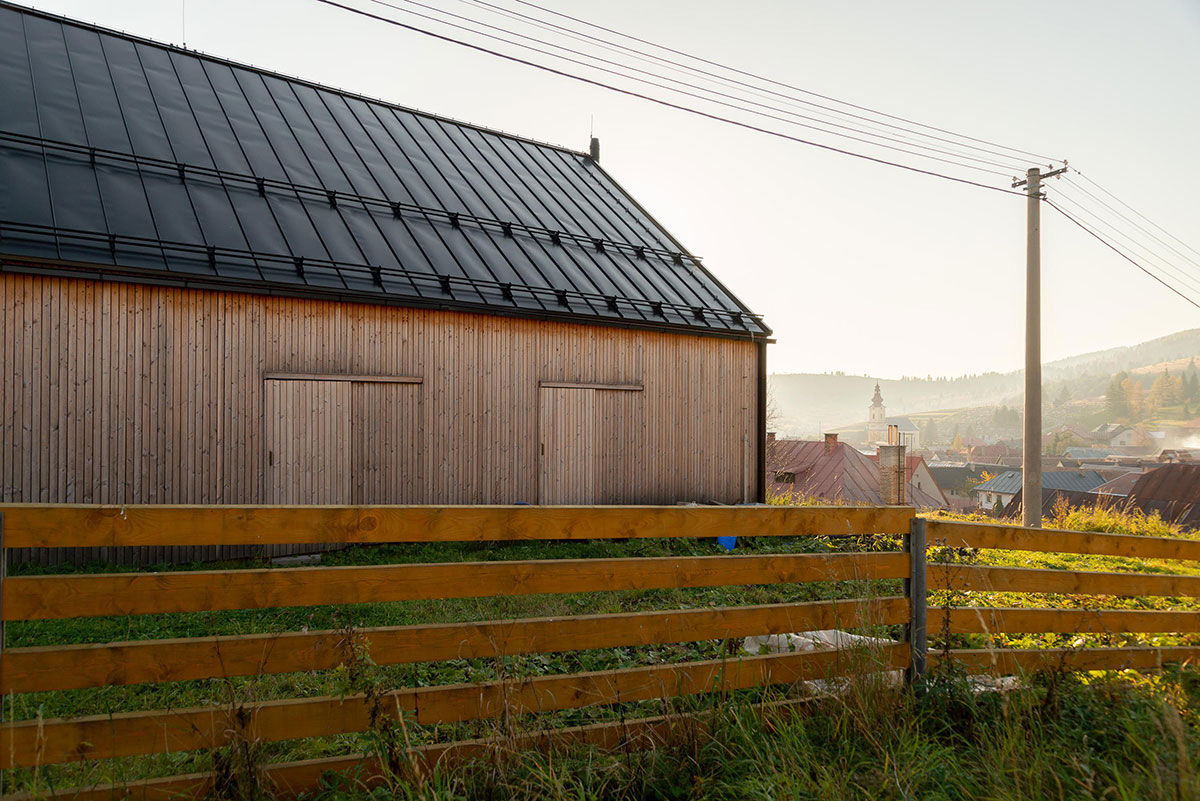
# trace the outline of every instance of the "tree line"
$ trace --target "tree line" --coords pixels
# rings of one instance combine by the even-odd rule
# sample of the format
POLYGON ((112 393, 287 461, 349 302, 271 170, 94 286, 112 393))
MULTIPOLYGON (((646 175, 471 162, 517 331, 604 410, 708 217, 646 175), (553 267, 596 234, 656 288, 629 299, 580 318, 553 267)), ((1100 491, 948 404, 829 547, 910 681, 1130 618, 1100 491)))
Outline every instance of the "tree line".
POLYGON ((1193 358, 1181 375, 1172 375, 1166 369, 1154 379, 1147 390, 1143 377, 1130 375, 1124 370, 1111 377, 1105 396, 1105 406, 1108 417, 1111 421, 1139 422, 1153 417, 1162 410, 1180 406, 1184 416, 1190 416, 1200 402, 1200 378, 1193 358))

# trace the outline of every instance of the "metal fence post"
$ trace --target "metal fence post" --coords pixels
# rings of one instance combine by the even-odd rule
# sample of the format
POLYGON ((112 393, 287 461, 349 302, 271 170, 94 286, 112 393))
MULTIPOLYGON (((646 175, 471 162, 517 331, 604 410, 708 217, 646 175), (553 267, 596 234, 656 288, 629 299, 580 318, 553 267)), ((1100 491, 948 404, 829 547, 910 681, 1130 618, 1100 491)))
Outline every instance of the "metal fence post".
POLYGON ((906 674, 908 682, 918 687, 925 681, 927 670, 927 559, 926 553, 927 541, 927 524, 925 519, 914 516, 910 522, 910 531, 905 537, 905 548, 910 558, 910 578, 905 581, 905 595, 909 599, 910 621, 906 629, 906 637, 910 645, 911 662, 906 674))

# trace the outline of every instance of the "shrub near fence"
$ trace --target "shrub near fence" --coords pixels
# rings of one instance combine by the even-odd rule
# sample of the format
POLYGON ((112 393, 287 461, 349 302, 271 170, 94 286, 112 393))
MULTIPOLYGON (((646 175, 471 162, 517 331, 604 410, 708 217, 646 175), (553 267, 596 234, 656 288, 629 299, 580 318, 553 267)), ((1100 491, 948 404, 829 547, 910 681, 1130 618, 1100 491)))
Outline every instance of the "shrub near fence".
MULTIPOLYGON (((1200 596, 1200 577, 961 565, 924 567, 926 538, 931 546, 1077 553, 1200 561, 1199 541, 919 520, 904 507, 117 507, 18 505, 4 507, 3 548, 122 547, 182 543, 210 545, 612 539, 652 537, 905 535, 906 552, 854 552, 304 567, 148 573, 17 576, 2 580, 0 620, 20 621, 426 599, 904 578, 907 597, 896 597, 378 628, 358 632, 370 642, 370 658, 379 665, 686 642, 859 625, 908 624, 909 642, 881 647, 877 667, 923 672, 926 589, 1041 593, 1200 596)), ((779 685, 839 675, 863 664, 840 651, 774 654, 323 697, 247 702, 231 709, 213 706, 4 723, 0 728, 0 767, 7 769, 335 735, 366 730, 379 714, 431 725, 779 685)), ((335 669, 348 658, 344 631, 299 632, 4 649, 0 657, 0 690, 8 695, 157 682, 335 669)), ((948 610, 949 632, 1174 632, 1198 630, 1195 613, 1120 610, 964 608, 948 610)), ((1017 673, 1047 665, 1080 669, 1151 668, 1200 656, 1200 647, 959 650, 948 655, 978 672, 1017 673)), ((211 773, 52 793, 72 797, 195 797, 210 788, 211 773)), ((315 788, 322 772, 357 767, 362 756, 347 755, 272 766, 267 773, 284 796, 315 788)), ((657 726, 654 719, 568 728, 562 738, 609 745, 657 726)), ((425 746, 422 759, 477 753, 484 744, 469 742, 425 746)), ((947 654, 928 654, 931 664, 947 654)))
MULTIPOLYGON (((0 593, 4 621, 37 620, 471 597, 909 578, 910 553, 861 552, 479 562, 20 576, 5 579, 0 593)), ((836 675, 861 662, 836 652, 775 654, 445 686, 413 687, 342 696, 247 702, 234 709, 213 706, 12 722, 0 726, 0 768, 10 768, 221 748, 233 742, 270 742, 365 731, 380 713, 430 725, 796 683, 836 675)), ((790 507, 121 507, 20 505, 4 507, 4 548, 153 546, 170 544, 237 545, 712 537, 721 534, 788 536, 908 533, 914 519, 912 508, 790 507)), ((356 633, 370 642, 370 660, 381 665, 723 639, 824 628, 907 623, 910 601, 900 597, 377 628, 356 633)), ((348 659, 344 631, 317 631, 5 649, 0 657, 0 690, 7 694, 87 689, 115 685, 334 669, 348 659)), ((272 766, 270 778, 285 795, 313 788, 322 771, 355 767, 362 759, 354 755, 272 766)), ((212 776, 190 775, 92 789, 84 796, 199 794, 208 789, 212 776)), ((911 663, 908 643, 882 648, 881 667, 899 669, 911 663)), ((571 738, 601 742, 625 736, 612 726, 569 731, 571 738)), ((426 756, 474 746, 436 745, 426 756)), ((57 794, 81 796, 74 788, 57 794)))

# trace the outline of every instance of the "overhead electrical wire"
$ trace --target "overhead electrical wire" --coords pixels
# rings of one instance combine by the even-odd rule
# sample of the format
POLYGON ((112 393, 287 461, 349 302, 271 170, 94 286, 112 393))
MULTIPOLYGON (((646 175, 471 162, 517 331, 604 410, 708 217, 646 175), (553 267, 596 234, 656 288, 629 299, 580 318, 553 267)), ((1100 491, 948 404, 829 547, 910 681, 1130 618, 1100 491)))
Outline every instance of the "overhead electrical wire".
MULTIPOLYGON (((384 0, 367 0, 372 3, 439 24, 580 66, 743 112, 881 148, 977 171, 1007 175, 976 164, 1020 168, 967 153, 943 150, 910 137, 919 136, 1008 159, 1019 153, 1051 163, 1063 160, 969 136, 850 103, 680 51, 549 9, 527 0, 514 0, 522 5, 676 55, 789 90, 916 127, 959 138, 947 139, 809 101, 675 61, 499 6, 486 0, 459 0, 532 23, 544 30, 549 26, 578 40, 582 37, 606 49, 620 48, 645 61, 652 59, 677 72, 739 86, 760 98, 765 91, 791 104, 809 106, 888 128, 887 134, 818 117, 813 117, 642 69, 440 9, 415 0, 398 1, 571 54, 567 56, 408 9, 384 0), (921 149, 911 150, 784 118, 737 104, 743 103, 823 125, 921 149), (578 59, 582 57, 706 93, 699 94, 578 59), (930 154, 953 155, 976 163, 970 165, 930 154), (968 143, 975 142, 1008 151, 1008 154, 968 143), (738 102, 733 103, 717 99, 713 95, 738 102)), ((567 71, 333 0, 316 0, 322 4, 538 70, 707 119, 851 157, 959 183, 1023 197, 1025 193, 804 138, 567 71)), ((1199 303, 1078 217, 1085 215, 1131 244, 1123 247, 1144 251, 1158 270, 1171 273, 1191 290, 1200 291, 1189 279, 1190 272, 1176 273, 1172 261, 1129 234, 1075 197, 1065 193, 1064 200, 1074 213, 1042 197, 1048 205, 1135 267, 1200 309, 1199 303)), ((1198 268, 1197 262, 1073 181, 1071 185, 1116 216, 1198 268)), ((1200 256, 1199 252, 1072 167, 1080 177, 1179 244, 1200 256)))
MULTIPOLYGON (((791 105, 818 109, 885 128, 907 140, 921 142, 911 137, 917 136, 978 151, 1003 158, 1014 158, 1018 154, 1056 162, 1062 161, 999 145, 984 147, 969 142, 983 141, 957 134, 955 139, 925 133, 881 120, 847 111, 737 79, 634 48, 510 9, 485 0, 459 0, 459 2, 485 8, 511 19, 517 19, 544 30, 559 31, 578 41, 592 42, 612 52, 620 51, 633 55, 643 61, 658 63, 675 71, 704 77, 734 88, 740 87, 757 97, 768 99, 772 96, 786 101, 791 105)), ((617 35, 671 52, 680 52, 621 33, 617 35)), ((723 69, 742 75, 754 75, 723 65, 716 65, 723 69)), ((758 80, 777 85, 789 86, 760 76, 753 76, 758 80)), ((841 103, 853 108, 864 108, 829 98, 831 102, 841 103)), ((686 57, 710 64, 717 64, 691 55, 686 57)), ((608 31, 612 30, 580 21, 582 24, 608 31)), ((871 111, 877 116, 898 119, 880 112, 871 111)), ((549 12, 575 20, 576 18, 545 9, 549 12)), ((941 131, 918 123, 909 124, 941 131)), ((799 89, 792 91, 812 94, 799 89)))
POLYGON ((555 75, 714 121, 753 131, 796 143, 911 172, 1019 197, 1026 197, 1025 193, 882 158, 811 140, 756 125, 607 83, 593 78, 582 76, 440 33, 333 0, 315 0, 319 3, 433 38, 555 75))
MULTIPOLYGON (((1163 240, 1073 180, 1068 176, 1063 177, 1079 191, 1087 195, 1132 225, 1175 253, 1200 268, 1200 263, 1163 240)), ((1090 183, 1122 205, 1177 242, 1200 257, 1200 252, 1145 217, 1112 194, 1081 173, 1075 172, 1090 183)))
POLYGON ((1028 156, 1043 162, 1059 162, 1063 160, 1025 150, 1007 147, 994 142, 954 132, 838 99, 744 70, 722 64, 712 60, 659 44, 584 20, 537 4, 528 0, 513 0, 522 5, 608 33, 702 63, 797 92, 865 112, 919 127, 1008 150, 1028 156))
MULTIPOLYGON (((1077 208, 1085 210, 1093 219, 1099 221, 1118 236, 1140 249, 1170 269, 1178 269, 1193 280, 1200 281, 1200 264, 1177 251, 1161 239, 1114 210, 1110 206, 1084 190, 1081 191, 1095 202, 1092 203, 1074 194, 1082 188, 1073 183, 1071 191, 1061 193, 1059 197, 1065 197, 1077 208), (1122 229, 1121 225, 1112 218, 1112 213, 1121 220, 1131 223, 1134 229, 1141 232, 1162 247, 1166 247, 1182 257, 1183 263, 1176 264, 1170 257, 1160 252, 1158 247, 1141 239, 1138 234, 1122 229), (1106 212, 1096 207, 1094 203, 1098 203, 1106 212)), ((1195 287, 1199 292, 1200 287, 1195 287)))
POLYGON ((1145 243, 1140 241, 1134 236, 1121 230, 1118 225, 1105 218, 1102 212, 1098 212, 1079 200, 1065 193, 1059 193, 1058 202, 1067 205, 1068 209, 1078 216, 1086 216, 1094 223, 1108 230, 1111 235, 1122 241, 1123 246, 1130 252, 1152 263, 1161 272, 1169 273, 1172 277, 1200 296, 1200 277, 1192 274, 1176 265, 1145 243))
POLYGON ((1114 252, 1178 296, 1200 310, 1200 302, 1193 299, 1131 257, 1081 221, 1049 199, 1045 199, 1044 202, 1064 217, 1096 239, 1106 247, 1114 252))
POLYGON ((367 0, 374 4, 459 30, 580 66, 676 93, 695 99, 772 120, 848 139, 872 146, 978 171, 1007 177, 1020 167, 971 155, 904 141, 893 137, 801 114, 654 73, 513 31, 440 9, 416 0, 399 0, 404 3, 530 41, 572 54, 564 55, 482 31, 406 8, 388 0, 367 0), (867 136, 917 147, 930 152, 953 156, 977 163, 972 164, 939 157, 924 152, 847 134, 780 116, 780 114, 816 122, 867 136), (770 113, 665 84, 659 81, 668 81, 682 86, 778 112, 770 113), (630 75, 612 66, 654 76, 657 80, 630 75), (613 67, 602 67, 580 59, 592 59, 613 67), (1004 173, 977 164, 1006 168, 1004 173))

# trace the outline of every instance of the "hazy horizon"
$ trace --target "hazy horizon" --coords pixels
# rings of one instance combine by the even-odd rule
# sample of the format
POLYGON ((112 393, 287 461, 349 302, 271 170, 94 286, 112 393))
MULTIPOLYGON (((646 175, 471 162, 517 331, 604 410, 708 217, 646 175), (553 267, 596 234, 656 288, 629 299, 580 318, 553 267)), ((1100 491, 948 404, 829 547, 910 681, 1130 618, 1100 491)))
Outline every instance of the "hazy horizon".
MULTIPOLYGON (((775 373, 842 371, 854 375, 957 375, 1019 369, 1023 362, 1025 206, 1023 199, 923 177, 734 129, 474 53, 311 2, 192 0, 185 5, 188 47, 446 116, 584 150, 593 127, 601 142, 603 166, 776 331, 768 368, 775 373)), ((1200 126, 1200 100, 1187 86, 1200 71, 1200 6, 1181 0, 1151 5, 1022 2, 984 7, 945 2, 920 4, 719 3, 666 0, 650 5, 621 0, 599 6, 572 0, 548 0, 552 7, 617 29, 846 100, 1015 147, 1058 154, 1192 246, 1200 248, 1200 217, 1192 185, 1200 170, 1193 139, 1200 126)), ((1200 312, 1046 208, 1043 213, 1044 357, 1046 361, 1148 340, 1196 326, 1200 312)), ((181 42, 181 2, 48 0, 37 7, 159 40, 181 42)), ((440 7, 483 18, 483 9, 447 0, 440 7)))

